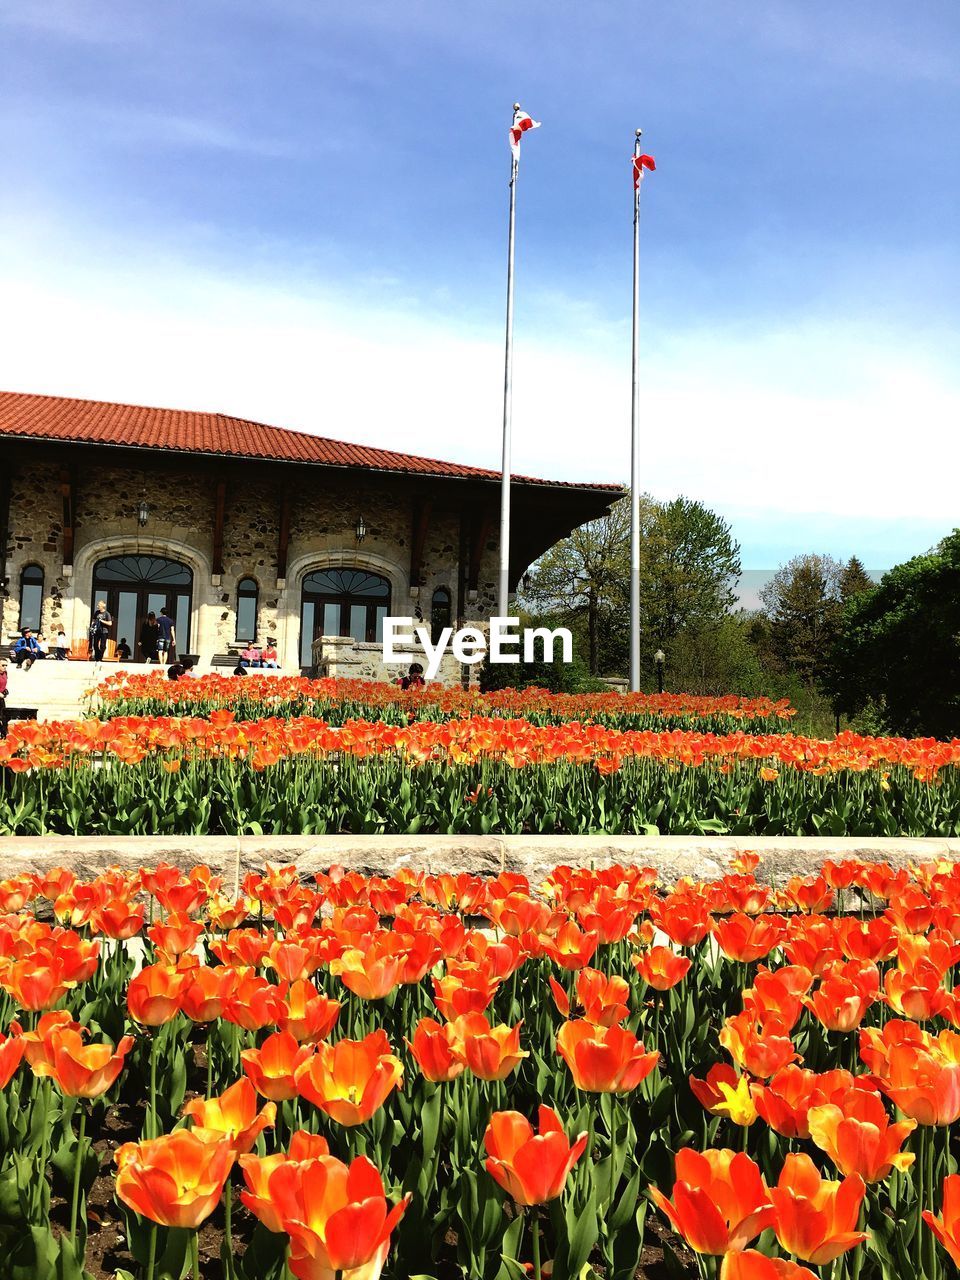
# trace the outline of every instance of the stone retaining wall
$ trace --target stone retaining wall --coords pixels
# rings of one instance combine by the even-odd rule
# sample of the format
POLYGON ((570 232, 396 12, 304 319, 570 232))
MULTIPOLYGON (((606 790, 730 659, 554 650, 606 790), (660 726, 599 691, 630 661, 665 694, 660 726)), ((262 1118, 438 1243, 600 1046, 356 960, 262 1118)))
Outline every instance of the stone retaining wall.
POLYGON ((600 868, 623 863, 654 867, 665 887, 684 877, 711 880, 724 875, 737 851, 752 850, 760 855, 756 878, 779 888, 792 876, 815 874, 826 859, 856 858, 887 862, 898 868, 939 859, 960 860, 960 839, 858 838, 726 837, 502 836, 342 836, 80 837, 8 837, 0 841, 0 865, 3 877, 65 865, 86 879, 115 864, 129 869, 164 861, 188 868, 201 861, 223 876, 227 890, 234 893, 246 872, 261 870, 266 862, 295 865, 306 876, 339 864, 366 874, 388 876, 405 867, 417 871, 495 875, 504 870, 525 874, 535 886, 558 864, 600 868))

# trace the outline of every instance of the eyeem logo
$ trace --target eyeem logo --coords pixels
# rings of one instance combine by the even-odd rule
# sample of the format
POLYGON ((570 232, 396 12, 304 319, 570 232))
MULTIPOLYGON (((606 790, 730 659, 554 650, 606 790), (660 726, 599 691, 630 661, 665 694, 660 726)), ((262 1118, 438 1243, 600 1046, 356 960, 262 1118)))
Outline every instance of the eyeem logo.
POLYGON ((383 663, 402 663, 409 660, 411 646, 420 645, 427 660, 426 678, 435 678, 448 647, 456 661, 472 665, 483 661, 488 652, 491 663, 518 664, 521 648, 524 662, 538 661, 538 655, 545 662, 555 662, 555 647, 560 642, 560 662, 572 663, 572 634, 567 628, 524 628, 521 632, 519 617, 494 616, 490 619, 489 640, 480 628, 466 627, 456 631, 451 627, 444 627, 436 642, 432 641, 431 628, 424 626, 414 626, 414 618, 386 616, 383 621, 383 663))

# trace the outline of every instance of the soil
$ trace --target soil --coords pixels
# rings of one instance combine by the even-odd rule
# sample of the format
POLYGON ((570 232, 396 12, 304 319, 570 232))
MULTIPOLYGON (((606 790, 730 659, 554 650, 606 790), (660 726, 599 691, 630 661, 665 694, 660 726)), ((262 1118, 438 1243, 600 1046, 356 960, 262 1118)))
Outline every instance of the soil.
MULTIPOLYGON (((104 1114, 98 1130, 94 1131, 93 1147, 100 1159, 100 1170, 87 1197, 87 1223, 86 1270, 97 1280, 113 1280, 118 1269, 123 1268, 137 1275, 140 1268, 127 1247, 124 1218, 114 1197, 114 1152, 123 1142, 139 1140, 143 1126, 145 1102, 119 1101, 104 1114)), ((683 1261, 684 1272, 694 1278, 698 1273, 693 1256, 651 1211, 646 1223, 648 1239, 634 1280, 676 1280, 676 1270, 670 1271, 664 1262, 663 1243, 683 1261)), ((222 1280, 223 1272, 220 1253, 224 1235, 223 1205, 201 1228, 199 1235, 199 1255, 203 1280, 222 1280)), ((235 1183, 233 1226, 234 1253, 242 1257, 256 1222, 240 1203, 235 1183)), ((437 1280, 460 1280, 461 1272, 455 1261, 456 1236, 449 1232, 444 1244, 448 1247, 433 1268, 437 1280)), ((55 1185, 51 1198, 51 1220, 55 1233, 64 1234, 68 1231, 69 1203, 55 1185)), ((605 1274, 599 1258, 595 1268, 599 1277, 605 1274)))

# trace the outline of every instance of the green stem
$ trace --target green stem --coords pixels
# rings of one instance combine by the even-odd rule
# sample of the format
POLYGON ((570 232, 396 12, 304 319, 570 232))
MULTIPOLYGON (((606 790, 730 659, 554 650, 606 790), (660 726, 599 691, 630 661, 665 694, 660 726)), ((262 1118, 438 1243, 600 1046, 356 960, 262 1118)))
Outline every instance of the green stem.
POLYGON ((192 1268, 193 1280, 201 1280, 201 1276, 199 1262, 199 1238, 197 1230, 191 1233, 191 1242, 190 1246, 191 1250, 192 1268))
POLYGON ((224 1189, 225 1227, 225 1235, 227 1266, 227 1280, 234 1280, 235 1275, 233 1242, 232 1235, 232 1186, 228 1176, 224 1189))
POLYGON ((150 1125, 149 1138, 156 1138, 159 1133, 156 1104, 156 1087, 157 1051, 158 1031, 156 1030, 151 1038, 150 1051, 150 1125))
POLYGON ((213 1061, 212 1045, 213 1029, 213 1024, 209 1023, 206 1043, 207 1061, 206 1084, 206 1099, 209 1100, 212 1095, 213 1061))
POLYGON ((532 1212, 532 1237, 534 1280, 541 1280, 542 1274, 540 1252, 540 1228, 539 1219, 536 1212, 535 1205, 532 1212))
POLYGON ((86 1118, 86 1111, 81 1102, 79 1108, 80 1112, 78 1142, 74 1165, 73 1187, 72 1196, 70 1226, 70 1237, 71 1243, 75 1243, 80 1193, 80 1186, 83 1151, 85 1140, 86 1118))
POLYGON ((148 1260, 146 1274, 146 1280, 154 1280, 158 1228, 156 1223, 152 1223, 150 1228, 148 1260))

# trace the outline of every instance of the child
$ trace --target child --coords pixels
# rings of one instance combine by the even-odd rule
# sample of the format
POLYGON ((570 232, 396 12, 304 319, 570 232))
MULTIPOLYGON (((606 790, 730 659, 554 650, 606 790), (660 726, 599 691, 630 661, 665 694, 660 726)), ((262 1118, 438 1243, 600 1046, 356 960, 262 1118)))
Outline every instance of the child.
POLYGON ((70 650, 65 633, 61 625, 56 633, 55 642, 55 656, 58 661, 63 661, 67 660, 70 650))

